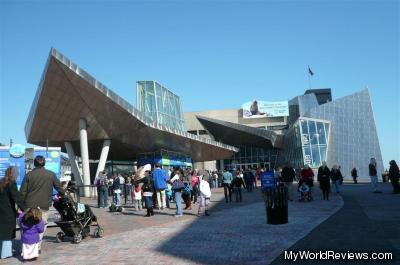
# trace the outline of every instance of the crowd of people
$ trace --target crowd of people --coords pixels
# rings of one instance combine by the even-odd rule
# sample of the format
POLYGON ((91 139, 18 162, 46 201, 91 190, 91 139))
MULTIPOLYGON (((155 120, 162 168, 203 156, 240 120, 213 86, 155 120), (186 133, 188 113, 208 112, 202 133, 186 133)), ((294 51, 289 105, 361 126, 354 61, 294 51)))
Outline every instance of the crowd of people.
MULTIPOLYGON (((115 173, 110 179, 105 171, 101 172, 95 179, 98 195, 98 208, 104 208, 109 207, 108 198, 112 196, 112 203, 117 206, 121 206, 121 195, 130 200, 135 210, 139 211, 146 209, 145 217, 150 217, 154 215, 154 208, 161 211, 171 207, 171 202, 175 202, 175 217, 182 217, 184 210, 191 210, 193 206, 198 203, 197 216, 209 216, 209 204, 213 188, 223 187, 225 203, 232 202, 232 195, 236 196, 234 200, 238 203, 243 201, 242 189, 249 193, 258 188, 257 181, 261 179, 264 169, 251 168, 219 171, 193 170, 176 168, 167 170, 162 168, 160 164, 156 164, 153 169, 149 164, 141 168, 133 176, 123 176, 115 173)), ((16 221, 19 224, 22 244, 21 255, 24 260, 29 260, 38 258, 41 252, 41 246, 43 235, 46 229, 47 221, 52 201, 53 189, 57 190, 62 196, 65 192, 59 180, 53 172, 45 169, 45 159, 42 155, 34 158, 34 170, 25 175, 20 190, 17 189, 16 180, 19 174, 17 167, 11 166, 5 171, 5 176, 0 179, 0 235, 1 259, 12 256, 12 241, 16 236, 16 221)), ((274 174, 276 181, 281 183, 288 189, 288 199, 292 201, 295 197, 294 181, 299 181, 297 190, 301 195, 301 199, 313 200, 312 193, 314 186, 314 172, 308 164, 296 171, 288 162, 281 167, 277 168, 274 174)), ((340 193, 343 177, 340 166, 334 164, 331 169, 323 161, 317 172, 317 178, 324 200, 329 200, 332 185, 335 193, 340 193)), ((387 174, 393 188, 393 193, 400 194, 399 180, 400 176, 399 168, 396 161, 392 160, 387 174)), ((379 193, 378 186, 378 177, 375 158, 371 158, 368 166, 372 192, 379 193)), ((356 185, 358 176, 357 169, 353 168, 350 173, 356 185)))
POLYGON ((145 217, 150 217, 154 215, 154 209, 163 210, 167 208, 171 208, 171 202, 176 203, 176 210, 175 217, 179 217, 183 216, 183 210, 190 210, 192 209, 192 205, 198 203, 198 216, 204 215, 209 216, 208 206, 211 195, 211 189, 218 186, 218 174, 215 172, 190 170, 177 168, 177 169, 172 168, 168 170, 161 168, 161 165, 157 163, 152 170, 151 165, 146 165, 133 175, 124 177, 119 174, 115 174, 108 180, 106 171, 101 172, 95 181, 98 192, 98 208, 104 208, 108 207, 108 196, 112 195, 113 200, 112 205, 121 206, 121 194, 125 195, 127 200, 133 204, 136 211, 140 211, 146 209, 145 217), (183 202, 186 207, 182 209, 183 202), (107 193, 110 189, 112 194, 107 193))

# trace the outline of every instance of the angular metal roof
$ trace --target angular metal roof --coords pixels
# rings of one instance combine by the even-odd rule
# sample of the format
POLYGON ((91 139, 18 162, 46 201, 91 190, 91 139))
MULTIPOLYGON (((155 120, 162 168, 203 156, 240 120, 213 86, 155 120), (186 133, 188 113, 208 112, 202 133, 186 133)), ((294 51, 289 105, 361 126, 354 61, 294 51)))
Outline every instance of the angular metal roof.
POLYGON ((205 161, 230 158, 239 149, 162 125, 148 120, 145 115, 63 55, 53 48, 50 53, 25 126, 25 134, 29 143, 45 146, 47 139, 50 146, 61 146, 65 152, 64 142, 68 141, 72 142, 76 154, 80 156, 79 137, 79 119, 84 118, 88 125, 87 131, 89 146, 89 155, 91 159, 98 159, 102 145, 104 139, 112 139, 109 159, 118 160, 135 160, 138 153, 149 152, 165 149, 181 152, 191 155, 194 161, 205 161))
POLYGON ((251 127, 244 125, 220 120, 202 116, 196 116, 199 121, 214 138, 218 140, 227 144, 234 145, 252 145, 265 148, 283 148, 283 137, 285 136, 275 133, 274 131, 251 127))

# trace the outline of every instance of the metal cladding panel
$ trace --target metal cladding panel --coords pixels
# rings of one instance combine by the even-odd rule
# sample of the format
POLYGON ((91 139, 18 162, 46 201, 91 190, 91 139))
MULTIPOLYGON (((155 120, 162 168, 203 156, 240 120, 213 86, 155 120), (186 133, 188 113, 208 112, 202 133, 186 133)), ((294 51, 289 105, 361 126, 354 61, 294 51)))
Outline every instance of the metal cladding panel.
POLYGON ((111 139, 110 158, 116 160, 135 160, 138 153, 151 152, 163 149, 168 149, 172 151, 179 151, 191 155, 194 161, 204 161, 230 158, 237 149, 230 146, 196 136, 149 121, 145 116, 131 105, 56 50, 52 49, 25 127, 27 142, 44 146, 47 142, 53 146, 60 146, 65 149, 64 142, 68 141, 73 144, 75 152, 79 155, 79 119, 84 118, 87 123, 87 130, 90 158, 95 159, 99 157, 104 139, 111 139))
POLYGON ((305 115, 306 117, 323 119, 331 121, 331 130, 327 161, 329 167, 335 164, 340 165, 344 176, 349 176, 352 168, 356 167, 361 178, 369 178, 368 166, 371 158, 374 157, 377 162, 377 166, 378 174, 382 173, 384 169, 380 147, 369 94, 367 88, 357 93, 333 101, 312 109, 305 115))
POLYGON ((268 130, 251 127, 245 125, 228 122, 206 117, 201 116, 197 116, 197 118, 200 122, 209 132, 214 138, 231 145, 252 145, 265 148, 283 148, 283 135, 276 134, 275 132, 268 130))

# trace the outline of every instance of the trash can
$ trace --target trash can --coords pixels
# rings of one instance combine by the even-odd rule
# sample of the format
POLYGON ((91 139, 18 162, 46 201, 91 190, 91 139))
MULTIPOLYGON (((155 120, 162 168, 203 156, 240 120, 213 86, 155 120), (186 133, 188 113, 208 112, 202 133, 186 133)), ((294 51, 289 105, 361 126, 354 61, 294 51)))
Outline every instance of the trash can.
POLYGON ((288 223, 288 192, 286 187, 282 186, 278 186, 274 188, 267 189, 265 193, 265 203, 267 219, 267 224, 284 224, 288 223))

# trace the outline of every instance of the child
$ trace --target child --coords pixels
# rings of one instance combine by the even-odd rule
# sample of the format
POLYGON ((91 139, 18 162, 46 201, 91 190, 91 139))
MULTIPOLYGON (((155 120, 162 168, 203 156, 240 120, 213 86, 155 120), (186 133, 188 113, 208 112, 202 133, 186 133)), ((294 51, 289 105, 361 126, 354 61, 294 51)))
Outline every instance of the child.
POLYGON ((139 185, 140 184, 136 184, 134 190, 132 191, 133 197, 133 201, 136 212, 139 208, 139 210, 142 210, 142 195, 142 191, 139 185))
POLYGON ((24 260, 36 259, 39 255, 39 246, 40 238, 39 234, 43 233, 45 225, 42 219, 42 214, 40 209, 34 208, 32 208, 21 214, 19 217, 19 225, 21 229, 22 233, 21 239, 22 243, 22 256, 24 260))
POLYGON ((145 217, 149 217, 154 215, 153 206, 153 192, 154 188, 150 179, 148 175, 144 180, 142 188, 144 201, 145 201, 145 206, 147 210, 147 215, 146 213, 145 217))

